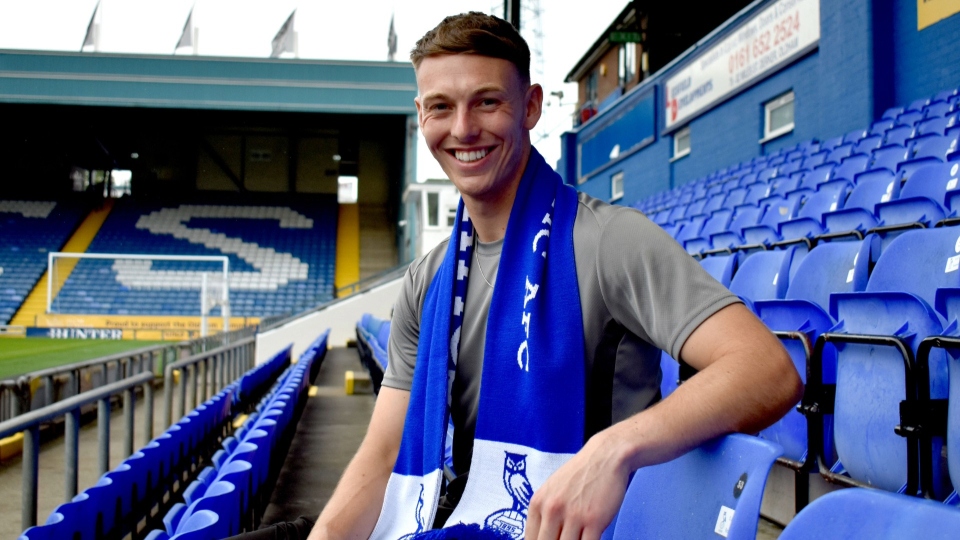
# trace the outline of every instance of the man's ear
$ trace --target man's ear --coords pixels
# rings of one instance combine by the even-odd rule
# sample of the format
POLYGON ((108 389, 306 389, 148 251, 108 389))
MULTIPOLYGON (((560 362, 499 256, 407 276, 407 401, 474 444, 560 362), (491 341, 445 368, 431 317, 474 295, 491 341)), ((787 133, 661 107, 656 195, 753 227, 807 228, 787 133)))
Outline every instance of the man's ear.
POLYGON ((537 84, 532 84, 527 91, 525 109, 524 128, 531 131, 537 124, 542 114, 543 92, 541 85, 537 84))
POLYGON ((420 99, 419 94, 414 100, 417 113, 418 124, 422 132, 423 123, 422 108, 420 99))

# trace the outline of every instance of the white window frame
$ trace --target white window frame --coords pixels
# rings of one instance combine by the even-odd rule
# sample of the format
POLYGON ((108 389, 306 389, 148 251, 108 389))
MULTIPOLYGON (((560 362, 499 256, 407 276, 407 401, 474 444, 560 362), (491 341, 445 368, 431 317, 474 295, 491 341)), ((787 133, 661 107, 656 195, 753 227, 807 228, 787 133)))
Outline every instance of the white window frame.
POLYGON ((619 171, 611 176, 611 197, 610 202, 613 202, 623 198, 624 193, 623 186, 624 175, 623 171, 619 171))
POLYGON ((770 126, 772 112, 788 104, 794 107, 794 116, 796 112, 795 107, 795 96, 793 91, 791 90, 765 103, 764 104, 764 137, 758 142, 764 143, 793 131, 795 127, 795 121, 776 130, 771 131, 770 126))
POLYGON ((678 130, 673 133, 673 155, 670 162, 683 158, 691 153, 690 132, 690 126, 686 126, 683 128, 678 130), (680 150, 678 147, 678 141, 685 136, 688 140, 687 148, 680 150))

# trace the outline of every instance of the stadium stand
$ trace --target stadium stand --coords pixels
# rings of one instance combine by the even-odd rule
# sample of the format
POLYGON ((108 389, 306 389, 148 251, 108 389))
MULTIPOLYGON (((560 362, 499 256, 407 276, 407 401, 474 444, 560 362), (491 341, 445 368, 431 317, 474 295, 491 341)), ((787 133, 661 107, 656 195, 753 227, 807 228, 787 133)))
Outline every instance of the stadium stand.
POLYGON ((28 540, 63 538, 121 538, 129 534, 147 533, 146 538, 208 539, 221 538, 255 528, 277 472, 277 460, 270 458, 283 453, 304 404, 311 376, 316 374, 327 348, 328 331, 320 335, 295 364, 290 365, 290 348, 286 348, 247 373, 174 424, 161 435, 101 478, 96 484, 54 510, 45 524, 27 529, 19 538, 28 540), (230 435, 234 420, 244 411, 250 411, 243 424, 230 435), (137 530, 145 519, 146 529, 137 530), (157 526, 164 528, 147 532, 157 526))
POLYGON ((60 250, 85 214, 86 204, 74 202, 0 200, 0 325, 6 325, 47 268, 47 252, 60 250))
MULTIPOLYGON (((121 198, 88 250, 92 253, 171 255, 225 255, 229 257, 231 315, 264 317, 290 311, 303 301, 325 301, 333 299, 337 206, 331 198, 317 204, 291 204, 284 206, 202 205, 159 206, 121 198)), ((55 310, 62 313, 129 315, 197 315, 199 311, 198 289, 201 271, 215 274, 220 270, 215 264, 175 261, 83 260, 78 263, 54 302, 55 310)), ((211 314, 219 315, 218 307, 211 314)))

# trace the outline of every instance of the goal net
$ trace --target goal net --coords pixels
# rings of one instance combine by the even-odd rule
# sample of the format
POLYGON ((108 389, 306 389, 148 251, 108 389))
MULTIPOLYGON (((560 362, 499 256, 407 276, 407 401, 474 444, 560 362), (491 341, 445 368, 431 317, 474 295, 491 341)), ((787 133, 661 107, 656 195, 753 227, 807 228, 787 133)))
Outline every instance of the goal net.
POLYGON ((230 278, 229 259, 225 256, 210 256, 72 253, 50 252, 48 256, 47 314, 199 316, 201 320, 201 335, 208 335, 207 317, 222 316, 224 329, 229 329, 230 305, 230 278))

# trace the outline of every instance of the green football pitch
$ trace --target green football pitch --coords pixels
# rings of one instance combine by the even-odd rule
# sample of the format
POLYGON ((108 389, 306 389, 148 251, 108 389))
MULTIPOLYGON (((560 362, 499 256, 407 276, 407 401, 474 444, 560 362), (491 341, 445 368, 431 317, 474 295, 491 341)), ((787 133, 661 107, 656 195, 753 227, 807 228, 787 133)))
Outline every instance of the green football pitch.
POLYGON ((38 370, 96 358, 161 343, 161 341, 57 339, 39 338, 0 338, 0 380, 38 370))

